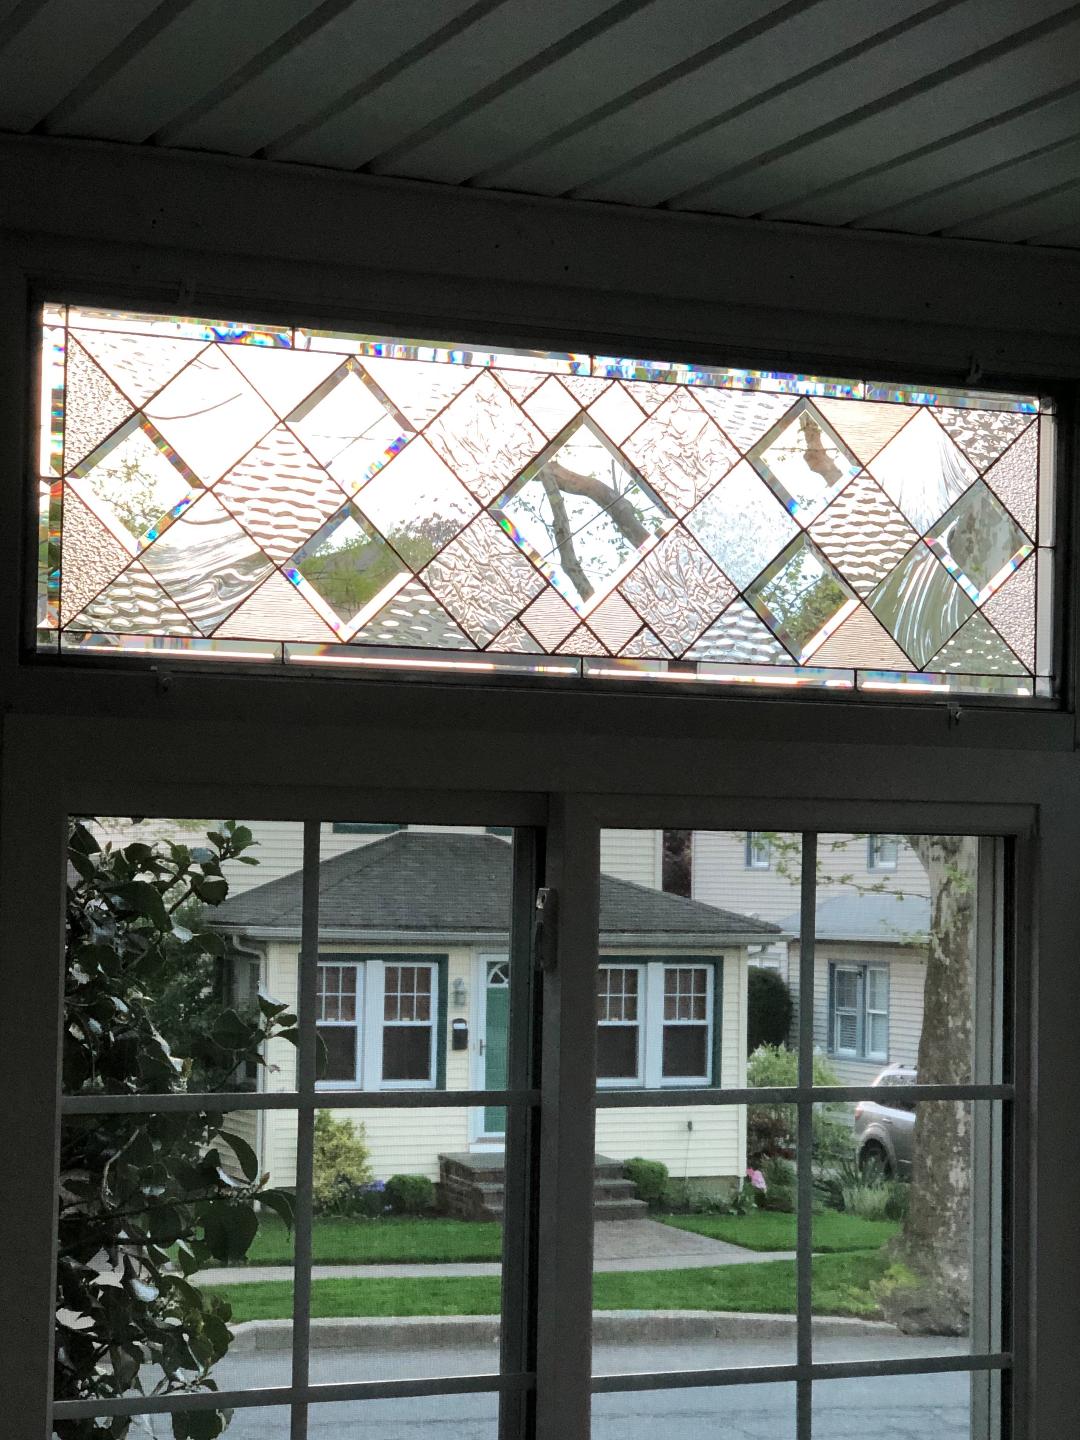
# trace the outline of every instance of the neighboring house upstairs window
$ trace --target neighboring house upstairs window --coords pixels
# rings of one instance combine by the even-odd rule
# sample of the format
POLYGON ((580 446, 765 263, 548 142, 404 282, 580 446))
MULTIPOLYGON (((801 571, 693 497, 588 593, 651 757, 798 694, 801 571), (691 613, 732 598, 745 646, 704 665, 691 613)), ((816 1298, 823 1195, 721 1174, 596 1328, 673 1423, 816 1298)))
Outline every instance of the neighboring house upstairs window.
POLYGON ((829 1019, 829 1051, 839 1058, 886 1061, 888 1057, 889 1013, 889 972, 887 966, 831 963, 829 969, 830 1004, 829 1019))
POLYGON ((771 865, 771 844, 764 832, 746 832, 745 843, 745 869, 769 869, 771 865))
POLYGON ((413 959, 398 964, 394 957, 326 959, 318 965, 317 1029, 324 1048, 320 1058, 319 1082, 325 1085, 355 1086, 367 1089, 434 1088, 438 1082, 439 1056, 438 1018, 441 986, 439 962, 413 959))
POLYGON ((597 991, 598 1037, 597 1073, 600 1084, 647 1086, 711 1084, 713 1068, 714 1012, 719 991, 718 976, 720 961, 696 964, 644 960, 632 965, 600 965, 597 991))
POLYGON ((898 837, 894 835, 872 834, 868 836, 867 853, 867 868, 871 870, 896 871, 898 862, 898 837))

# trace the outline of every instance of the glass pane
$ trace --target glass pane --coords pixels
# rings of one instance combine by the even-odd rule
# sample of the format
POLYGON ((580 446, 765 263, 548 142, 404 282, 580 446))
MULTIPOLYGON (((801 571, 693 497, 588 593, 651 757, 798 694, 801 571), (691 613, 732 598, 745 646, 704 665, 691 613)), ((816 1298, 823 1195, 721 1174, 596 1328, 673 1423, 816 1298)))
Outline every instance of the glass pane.
MULTIPOLYGON (((68 1421, 58 1418, 54 1421, 53 1432, 58 1440, 129 1440, 174 1440, 173 1417, 165 1412, 124 1417, 101 1415, 90 1420, 68 1421)), ((283 1405, 271 1407, 255 1406, 234 1409, 223 1433, 231 1440, 288 1440, 291 1420, 290 1406, 283 1405)))
MULTIPOLYGON (((1052 417, 1035 398, 961 391, 937 394, 874 382, 724 370, 580 353, 502 355, 433 343, 146 316, 67 307, 62 317, 43 309, 39 470, 47 489, 39 582, 41 648, 105 654, 154 652, 166 638, 173 654, 365 666, 408 660, 425 669, 483 665, 527 673, 666 679, 745 683, 1032 696, 1045 669, 1046 616, 1036 623, 1035 590, 1053 570, 1048 527, 1052 417)), ((684 896, 686 861, 674 830, 665 888, 684 896)))
POLYGON ((501 1300, 502 1224, 506 1185, 503 1148, 469 1149, 470 1110, 462 1108, 327 1109, 316 1112, 314 1186, 311 1380, 320 1383, 493 1372, 498 1371, 501 1300))
POLYGON ((815 1106, 814 1127, 813 1305, 815 1359, 897 1358, 993 1351, 1001 1347, 1002 1202, 1001 1115, 998 1102, 923 1101, 911 1108, 868 1102, 815 1106))
MULTIPOLYGON (((608 995, 618 974, 636 976, 640 1059, 637 1071, 597 1090, 594 1226, 594 1372, 661 1371, 793 1362, 795 1358, 796 1126, 794 1105, 657 1104, 680 1083, 702 1088, 797 1084, 796 1023, 790 979, 797 985, 798 951, 790 916, 799 909, 801 837, 781 832, 759 833, 757 843, 771 858, 770 869, 747 869, 747 832, 692 831, 688 895, 662 890, 664 830, 605 829, 600 843, 600 974, 608 995), (642 1089, 629 1106, 613 1093, 632 1084, 642 1089)), ((744 1415, 726 1388, 634 1393, 643 1422, 662 1429, 665 1415, 704 1434, 744 1415)), ((613 1054, 621 1026, 597 1025, 598 1081, 614 1073, 613 1054)), ((599 1416, 626 1417, 629 1397, 596 1396, 599 1416)), ((774 1415, 761 1395, 758 1433, 769 1436, 774 1415)))
POLYGON ((302 861, 302 825, 226 822, 175 817, 138 820, 101 816, 72 818, 69 828, 63 1084, 66 1093, 167 1093, 173 1091, 252 1091, 272 1084, 276 1065, 294 1050, 296 981, 280 972, 267 946, 247 943, 245 932, 273 919, 265 885, 302 861))
MULTIPOLYGON (((494 1393, 477 1392, 459 1395, 416 1396, 385 1400, 349 1401, 311 1405, 308 1414, 308 1435, 317 1440, 367 1440, 374 1436, 381 1440, 444 1440, 451 1436, 456 1440, 498 1440, 499 1396, 494 1393)), ((279 1440, 288 1440, 284 1433, 279 1440)))
POLYGON ((884 873, 873 869, 867 835, 832 833, 819 835, 815 965, 815 1043, 821 1051, 818 1084, 875 1084, 896 1073, 909 1084, 990 1083, 1001 1078, 1001 1051, 1002 967, 997 936, 980 873, 980 842, 972 837, 910 833, 896 837, 896 867, 884 873))
POLYGON ((317 1061, 317 1075, 320 1080, 353 1083, 357 1078, 358 1031, 354 1025, 336 1025, 332 1026, 319 1026, 317 1031, 321 1046, 317 1061))
POLYGON ((293 1284, 292 1179, 284 1160, 295 1145, 296 1112, 277 1110, 280 1164, 268 1177, 261 1158, 260 1117, 250 1110, 223 1114, 201 1112, 67 1117, 60 1137, 56 1335, 54 1394, 57 1399, 101 1399, 156 1389, 178 1393, 205 1389, 210 1379, 223 1389, 288 1384, 291 1373, 293 1284))
MULTIPOLYGON (((631 1108, 603 1108, 597 1110, 594 1194, 594 1373, 672 1370, 794 1363, 795 1354, 796 1276, 796 1171, 793 1149, 747 1165, 747 1110, 739 1106, 649 1106, 647 1097, 631 1108)), ((681 1397, 686 1404, 719 1403, 716 1397, 697 1390, 681 1397)), ((665 1412, 644 1410, 658 1419, 665 1412)))
POLYGON ((663 1074, 665 1078, 688 1077, 708 1077, 707 1027, 695 1025, 668 1025, 663 1028, 663 1074))
MULTIPOLYGON (((593 1396, 591 1434, 594 1440, 656 1440, 656 1436, 679 1435, 687 1437, 752 1437, 759 1440, 795 1440, 796 1430, 794 1384, 765 1384, 603 1393, 593 1396)), ((699 1352, 713 1349, 687 1343, 687 1368, 698 1368, 714 1362, 699 1352)), ((611 1347, 617 1359, 624 1358, 617 1347, 611 1347)))
POLYGON ((972 1404, 973 1386, 986 1386, 981 1377, 955 1373, 877 1377, 815 1382, 812 1394, 814 1440, 861 1440, 865 1436, 933 1435, 936 1440, 980 1440, 971 1423, 978 1412, 972 1404))
POLYGON ((407 1026, 387 1026, 383 1033, 383 1079, 387 1081, 423 1081, 431 1079, 431 1032, 429 1026, 411 1025, 407 1026))
POLYGON ((637 1075, 638 1063, 638 1031, 636 1026, 605 1024, 598 1030, 597 1045, 597 1073, 599 1078, 633 1078, 637 1075))

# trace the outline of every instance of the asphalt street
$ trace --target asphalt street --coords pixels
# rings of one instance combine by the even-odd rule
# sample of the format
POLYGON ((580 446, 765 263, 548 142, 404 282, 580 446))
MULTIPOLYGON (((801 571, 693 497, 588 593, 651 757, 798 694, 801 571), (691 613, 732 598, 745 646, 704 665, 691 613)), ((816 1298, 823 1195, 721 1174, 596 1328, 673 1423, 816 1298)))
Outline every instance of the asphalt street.
MULTIPOLYGON (((592 1440, 756 1440, 793 1440, 795 1429, 795 1387, 791 1384, 760 1384, 597 1394, 593 1403, 592 1440)), ((863 1378, 818 1382, 814 1396, 814 1440, 969 1440, 971 1379, 964 1373, 863 1378)), ((309 1415, 311 1440, 429 1440, 497 1440, 497 1399, 488 1393, 315 1405, 309 1415)), ((424 1375, 477 1374, 494 1368, 493 1347, 462 1347, 445 1351, 395 1352, 312 1351, 312 1382, 325 1383, 424 1375)), ((595 1357, 596 1373, 694 1369, 720 1365, 786 1363, 791 1349, 784 1341, 598 1346, 595 1357)), ((288 1383, 286 1353, 233 1357, 217 1374, 223 1389, 288 1383)), ((227 1433, 228 1440, 289 1440, 289 1413, 286 1407, 238 1409, 227 1433)), ((945 1354, 947 1341, 864 1338, 843 1341, 843 1359, 945 1354)), ((171 1428, 166 1417, 155 1417, 142 1433, 171 1440, 171 1428)), ((840 1358, 839 1353, 824 1353, 822 1359, 840 1358)))

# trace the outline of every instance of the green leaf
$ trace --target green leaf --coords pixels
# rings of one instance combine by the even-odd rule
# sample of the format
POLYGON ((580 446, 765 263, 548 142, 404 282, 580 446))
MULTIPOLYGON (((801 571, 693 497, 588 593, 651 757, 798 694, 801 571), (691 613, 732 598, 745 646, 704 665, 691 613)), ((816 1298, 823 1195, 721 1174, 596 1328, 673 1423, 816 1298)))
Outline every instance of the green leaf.
POLYGON ((84 880, 92 881, 96 873, 96 867, 90 858, 73 848, 69 850, 68 858, 74 869, 81 875, 84 880))
POLYGON ((210 1411, 188 1411, 175 1414, 172 1421, 174 1440, 215 1440, 224 1432, 230 1412, 210 1411))
POLYGON ((251 1206, 213 1202, 204 1211, 203 1220, 205 1239, 215 1259, 227 1264, 243 1260, 258 1230, 258 1218, 251 1206))
POLYGON ((275 1190, 263 1190, 258 1197, 260 1203, 278 1215, 286 1225, 287 1229, 292 1230, 295 1220, 295 1204, 292 1196, 285 1191, 275 1190))
POLYGON ((116 894, 125 901, 138 913, 151 920, 155 927, 164 931, 170 929, 170 921, 161 896, 156 887, 146 881, 131 881, 117 888, 116 894))
POLYGON ((222 878, 194 875, 192 879, 192 887, 196 895, 206 903, 216 905, 222 902, 228 894, 228 882, 222 878))
POLYGON ((69 839, 69 849, 77 851, 81 854, 88 855, 101 853, 101 848, 95 837, 83 824, 76 822, 72 827, 69 839))
POLYGON ((253 1182, 258 1178, 259 1170, 259 1164, 257 1155, 249 1143, 239 1136, 232 1133, 222 1131, 220 1138, 228 1144, 233 1151, 245 1177, 249 1182, 253 1182))

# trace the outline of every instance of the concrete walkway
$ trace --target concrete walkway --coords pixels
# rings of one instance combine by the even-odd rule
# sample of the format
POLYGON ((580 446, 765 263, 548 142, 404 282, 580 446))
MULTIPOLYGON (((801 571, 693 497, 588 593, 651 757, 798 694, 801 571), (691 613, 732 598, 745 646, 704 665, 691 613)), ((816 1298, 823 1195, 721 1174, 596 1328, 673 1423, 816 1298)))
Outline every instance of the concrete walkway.
MULTIPOLYGON (((595 1226, 594 1270, 606 1272, 672 1270, 793 1259, 795 1251, 760 1252, 647 1220, 605 1221, 595 1226)), ((312 1278, 316 1280, 334 1278, 415 1278, 481 1276, 497 1276, 501 1270, 499 1263, 417 1263, 313 1265, 312 1278)), ((292 1266, 242 1266, 204 1270, 197 1274, 200 1284, 219 1285, 292 1280, 292 1266)))

